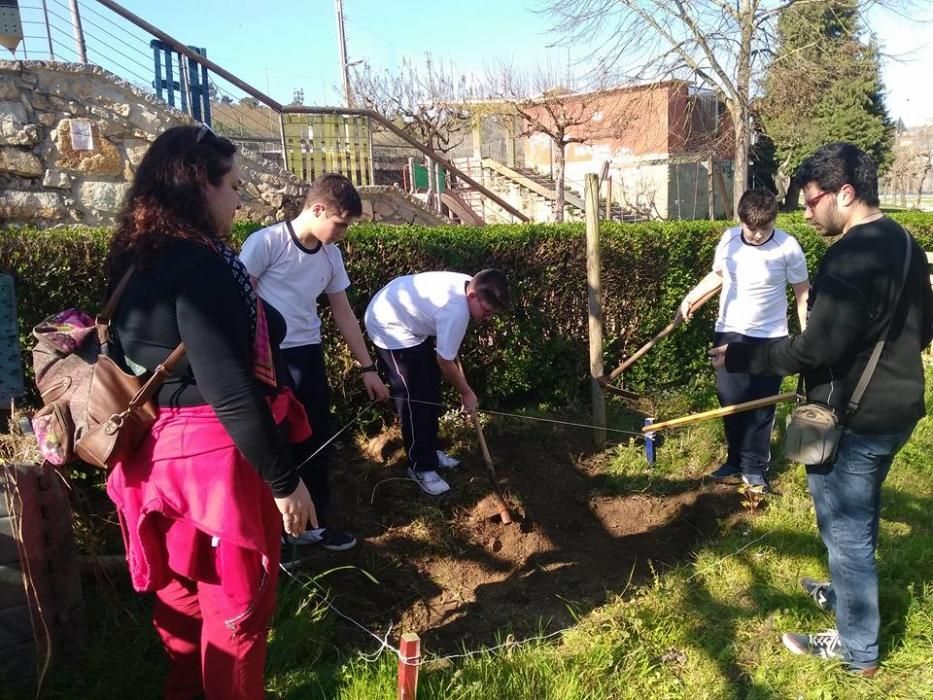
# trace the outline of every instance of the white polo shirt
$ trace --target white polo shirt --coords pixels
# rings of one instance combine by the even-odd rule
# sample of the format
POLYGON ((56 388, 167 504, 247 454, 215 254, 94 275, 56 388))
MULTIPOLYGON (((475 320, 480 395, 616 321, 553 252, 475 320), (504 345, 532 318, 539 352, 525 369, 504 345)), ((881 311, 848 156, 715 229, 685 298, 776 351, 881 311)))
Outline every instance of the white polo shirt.
POLYGON ((472 276, 454 272, 436 271, 398 277, 381 289, 370 302, 365 312, 364 321, 367 332, 374 344, 383 349, 396 350, 417 346, 432 336, 436 337, 436 351, 442 358, 451 361, 456 358, 470 320, 470 315, 466 292, 466 287, 472 276))
POLYGON ((734 332, 754 337, 767 338, 781 337, 788 335, 787 314, 787 285, 807 281, 808 275, 805 256, 797 240, 781 229, 775 229, 768 240, 757 246, 748 243, 744 240, 741 226, 727 230, 721 237, 714 256, 713 270, 723 276, 723 285, 719 299, 719 315, 715 327, 717 332, 734 332))
POLYGON ((257 278, 257 293, 283 315, 287 324, 287 333, 281 347, 286 348, 321 343, 320 320, 317 310, 317 298, 323 293, 332 294, 346 290, 351 285, 339 248, 334 244, 319 244, 313 248, 306 248, 295 235, 290 223, 286 221, 264 228, 250 235, 244 243, 239 256, 251 275, 257 278))

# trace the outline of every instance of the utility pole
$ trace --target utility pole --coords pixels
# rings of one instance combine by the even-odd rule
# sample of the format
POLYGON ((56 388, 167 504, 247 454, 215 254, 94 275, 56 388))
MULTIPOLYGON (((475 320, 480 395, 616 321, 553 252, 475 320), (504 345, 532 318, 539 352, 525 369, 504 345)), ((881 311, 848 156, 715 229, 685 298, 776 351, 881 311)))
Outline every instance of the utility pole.
POLYGON ((351 94, 349 75, 349 65, 347 57, 346 37, 345 33, 343 5, 343 0, 335 0, 336 14, 338 33, 338 41, 345 102, 347 107, 352 107, 351 94))

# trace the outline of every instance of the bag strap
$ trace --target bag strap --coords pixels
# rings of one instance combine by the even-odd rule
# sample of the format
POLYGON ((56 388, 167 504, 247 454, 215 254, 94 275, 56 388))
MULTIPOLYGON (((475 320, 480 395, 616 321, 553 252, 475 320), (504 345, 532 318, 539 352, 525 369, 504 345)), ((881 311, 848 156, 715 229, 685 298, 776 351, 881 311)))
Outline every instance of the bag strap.
POLYGON ((911 260, 912 247, 910 238, 905 230, 904 235, 906 251, 903 269, 895 305, 880 340, 876 344, 856 387, 849 400, 846 416, 851 416, 857 411, 860 401, 868 385, 878 363, 892 323, 902 297, 911 260))
MULTIPOLYGON (((186 351, 183 343, 179 343, 162 363, 157 366, 150 377, 131 400, 127 408, 122 415, 127 415, 150 400, 171 373, 186 351)), ((105 305, 96 318, 98 336, 102 347, 110 342, 109 331, 110 323, 120 298, 125 290, 135 270, 135 265, 130 265, 111 294, 105 305)))
POLYGON ((133 264, 128 268, 107 300, 103 308, 97 315, 95 319, 98 335, 99 342, 102 347, 110 342, 109 333, 109 325, 120 298, 125 290, 135 270, 135 265, 133 264))
POLYGON ((125 414, 131 413, 151 399, 171 373, 176 364, 184 355, 186 351, 183 343, 180 343, 170 354, 165 361, 156 367, 151 376, 139 390, 129 403, 127 408, 125 414))

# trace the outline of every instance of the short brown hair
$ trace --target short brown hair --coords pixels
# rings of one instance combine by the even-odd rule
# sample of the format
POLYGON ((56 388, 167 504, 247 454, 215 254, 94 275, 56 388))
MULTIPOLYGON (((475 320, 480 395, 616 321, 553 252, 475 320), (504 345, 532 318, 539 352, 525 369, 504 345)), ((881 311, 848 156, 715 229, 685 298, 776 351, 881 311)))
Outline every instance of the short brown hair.
POLYGON ((482 270, 474 275, 472 282, 472 286, 482 301, 486 304, 495 312, 500 312, 508 308, 511 304, 511 295, 509 282, 505 274, 499 270, 490 268, 482 270))
POLYGON ((362 216, 362 205, 359 193, 349 179, 343 175, 336 173, 328 173, 316 179, 311 183, 305 198, 304 208, 309 208, 316 204, 321 204, 333 214, 338 214, 345 217, 356 218, 362 216))
POLYGON ((745 192, 739 200, 737 211, 740 221, 751 228, 758 229, 775 222, 778 212, 778 203, 773 193, 765 189, 752 189, 745 192))

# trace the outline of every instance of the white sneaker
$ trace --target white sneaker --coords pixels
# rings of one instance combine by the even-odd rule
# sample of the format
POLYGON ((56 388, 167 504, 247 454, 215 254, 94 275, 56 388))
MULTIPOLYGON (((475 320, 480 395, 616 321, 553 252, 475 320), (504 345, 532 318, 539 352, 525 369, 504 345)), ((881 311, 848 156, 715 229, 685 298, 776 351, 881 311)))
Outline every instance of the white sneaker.
POLYGON ((441 450, 436 451, 438 462, 438 467, 446 469, 453 469, 460 465, 460 460, 453 457, 441 450))
POLYGON ((423 490, 430 495, 437 496, 449 491, 450 487, 448 483, 434 471, 427 471, 415 472, 412 468, 408 468, 407 472, 410 478, 416 482, 423 490))

